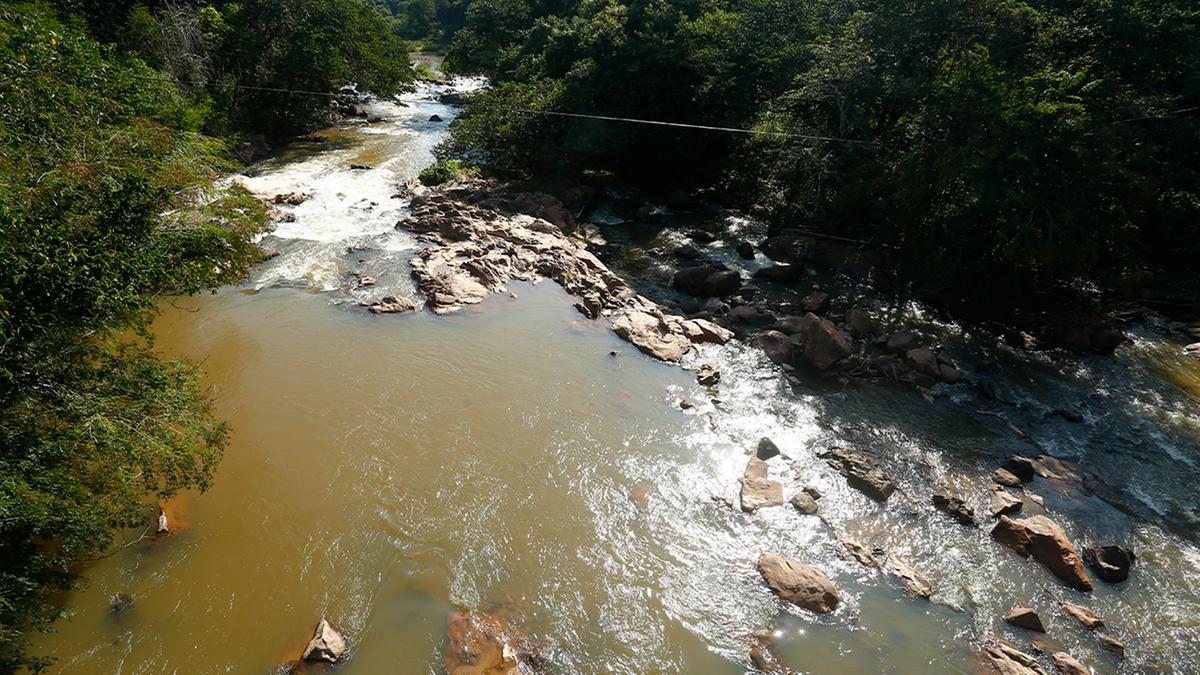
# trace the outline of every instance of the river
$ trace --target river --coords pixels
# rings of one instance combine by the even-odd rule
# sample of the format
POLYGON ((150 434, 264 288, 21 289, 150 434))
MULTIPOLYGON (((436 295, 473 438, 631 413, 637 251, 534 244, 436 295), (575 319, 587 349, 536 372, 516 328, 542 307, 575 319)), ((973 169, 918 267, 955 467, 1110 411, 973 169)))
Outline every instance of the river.
MULTIPOLYGON (((396 187, 428 164, 455 111, 422 91, 371 106, 371 119, 326 130, 326 143, 298 143, 240 179, 260 194, 300 190, 313 195, 261 242, 271 255, 243 285, 166 304, 154 330, 162 353, 198 361, 234 436, 211 490, 170 503, 173 536, 136 544, 86 569, 88 587, 68 597, 75 616, 35 642, 33 653, 55 657, 59 673, 270 672, 298 655, 319 616, 329 616, 352 640, 351 658, 336 668, 345 673, 440 673, 449 613, 455 608, 500 608, 519 616, 551 672, 742 673, 755 631, 772 630, 779 655, 794 669, 815 673, 972 673, 979 641, 995 634, 1026 648, 1035 636, 1005 624, 1002 616, 1017 604, 1036 607, 1047 624, 1046 648, 1067 650, 1098 672, 1195 672, 1200 659, 1200 364, 1181 355, 1182 342, 1161 321, 1133 325, 1133 341, 1112 358, 995 350, 997 401, 983 401, 971 387, 938 385, 926 396, 910 387, 865 381, 842 384, 802 373, 794 386, 757 351, 739 343, 702 349, 684 364, 713 363, 724 376, 714 403, 687 370, 653 361, 571 308, 573 300, 553 284, 523 285, 455 315, 370 316, 359 305, 386 295, 416 296, 406 266, 418 240, 393 226, 407 208, 396 187), (1129 581, 1080 595, 989 538, 986 505, 990 472, 1009 454, 1032 451, 1007 423, 1027 431, 1043 452, 1071 459, 1097 473, 1104 488, 1082 493, 1045 480, 1029 485, 1077 544, 1121 542, 1139 555, 1129 581), (821 520, 786 506, 744 515, 712 499, 735 491, 753 446, 765 435, 784 451, 770 466, 789 496, 804 485, 819 487, 821 520), (763 585, 754 563, 764 550, 786 554, 824 570, 842 594, 838 611, 821 617, 782 607, 763 585), (883 508, 849 486, 815 454, 834 444, 873 449, 901 487, 883 508), (912 563, 934 586, 932 602, 910 597, 894 579, 856 564, 839 543, 850 536, 912 563), (1056 609, 1061 598, 1097 611, 1128 650, 1122 661, 1056 609), (963 527, 931 508, 928 495, 947 484, 978 507, 983 528, 963 527), (1082 425, 1051 414, 1057 407, 1080 411, 1082 425), (134 600, 122 614, 109 609, 117 592, 134 600)), ((926 319, 922 327, 965 355, 975 347, 957 327, 926 319)), ((670 227, 643 236, 626 227, 609 230, 649 249, 684 236, 670 227)), ((646 280, 660 273, 651 254, 625 271, 646 280)), ((752 227, 730 216, 728 228, 752 227)))

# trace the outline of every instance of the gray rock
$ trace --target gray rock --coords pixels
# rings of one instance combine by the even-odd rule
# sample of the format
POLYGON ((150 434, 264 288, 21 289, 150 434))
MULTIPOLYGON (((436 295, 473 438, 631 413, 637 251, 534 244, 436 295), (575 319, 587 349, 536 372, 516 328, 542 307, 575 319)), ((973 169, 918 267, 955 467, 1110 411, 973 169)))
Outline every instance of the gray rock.
POLYGON ((756 450, 756 457, 765 461, 782 454, 776 444, 770 438, 762 437, 758 443, 756 450))
POLYGON ((348 645, 343 634, 333 627, 326 619, 322 618, 316 627, 313 637, 303 652, 302 659, 306 661, 324 661, 330 663, 334 663, 340 660, 348 650, 348 645))
POLYGON ((721 376, 720 372, 715 370, 710 364, 702 364, 697 373, 697 382, 703 386, 715 386, 719 384, 721 380, 721 376))
POLYGON ((895 490, 895 484, 891 479, 874 461, 859 453, 840 448, 833 448, 819 455, 846 478, 849 485, 859 490, 876 501, 885 502, 895 490))
POLYGON ((754 277, 782 283, 792 282, 800 278, 803 273, 803 268, 797 265, 781 264, 776 264, 771 266, 762 268, 754 273, 754 277))
POLYGON ((754 246, 749 242, 742 241, 738 244, 735 249, 740 257, 746 260, 753 260, 755 257, 754 246))
POLYGON ((791 498, 790 503, 794 507, 800 512, 804 514, 815 514, 818 509, 818 505, 811 495, 802 491, 797 493, 791 498))
POLYGON ((904 354, 916 347, 916 337, 911 331, 900 331, 888 337, 886 344, 887 349, 898 354, 904 354))
POLYGON ((863 339, 878 334, 878 329, 875 323, 867 313, 857 308, 853 308, 848 310, 845 316, 845 322, 847 330, 853 337, 863 339))

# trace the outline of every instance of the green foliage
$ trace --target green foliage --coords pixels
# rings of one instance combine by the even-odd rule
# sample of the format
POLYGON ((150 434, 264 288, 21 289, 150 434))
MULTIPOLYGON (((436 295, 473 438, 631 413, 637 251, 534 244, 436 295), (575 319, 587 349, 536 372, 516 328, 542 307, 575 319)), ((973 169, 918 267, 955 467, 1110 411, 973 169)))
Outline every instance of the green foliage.
POLYGON ((1148 264, 1186 269, 1200 254, 1200 114, 1200 73, 1191 62, 1200 50, 1200 9, 1186 0, 1143 0, 1128 3, 985 0, 586 0, 475 0, 447 60, 449 69, 487 74, 499 85, 493 93, 479 98, 455 125, 443 158, 464 157, 513 174, 608 169, 640 183, 728 184, 745 202, 766 205, 776 227, 802 225, 898 246, 897 269, 913 291, 953 304, 989 302, 1000 308, 1014 307, 1046 287, 1092 283, 1115 287, 1140 280, 1148 264), (582 119, 535 119, 517 110, 539 105, 551 110, 745 128, 862 141, 858 143, 675 130, 582 119))
POLYGON ((445 160, 436 162, 425 169, 420 173, 419 178, 422 183, 429 186, 438 185, 458 179, 473 177, 479 174, 476 169, 456 160, 445 160))
POLYGON ((178 95, 174 86, 139 60, 112 54, 72 25, 61 22, 42 2, 0 4, 0 280, 0 672, 40 662, 25 659, 26 629, 46 628, 62 611, 59 592, 74 586, 79 563, 103 554, 122 529, 146 524, 151 514, 145 496, 207 486, 225 441, 225 428, 214 418, 192 367, 155 358, 144 334, 158 293, 193 293, 238 278, 258 253, 249 239, 265 225, 265 208, 242 189, 213 187, 212 180, 226 167, 225 144, 196 132, 204 114, 178 95))

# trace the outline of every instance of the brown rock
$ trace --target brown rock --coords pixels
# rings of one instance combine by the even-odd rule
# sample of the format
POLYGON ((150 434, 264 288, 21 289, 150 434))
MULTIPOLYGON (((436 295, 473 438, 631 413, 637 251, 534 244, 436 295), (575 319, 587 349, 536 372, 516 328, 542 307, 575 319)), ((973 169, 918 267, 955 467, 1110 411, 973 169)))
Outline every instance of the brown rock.
POLYGON ((909 592, 918 597, 928 599, 932 594, 933 590, 931 584, 922 576, 907 564, 891 556, 888 561, 889 570, 902 584, 909 592))
POLYGON ((1104 647, 1118 656, 1118 658, 1123 658, 1125 653, 1125 646, 1123 642, 1107 634, 1098 633, 1097 636, 1104 647))
POLYGON ((308 644, 303 652, 302 659, 306 661, 324 661, 330 663, 334 663, 340 660, 348 650, 348 645, 344 636, 323 617, 316 626, 313 637, 308 644))
POLYGON ((918 347, 908 351, 905 355, 905 358, 915 371, 919 373, 936 379, 940 379, 941 374, 936 356, 930 348, 926 347, 918 347))
POLYGON ((886 346, 888 350, 898 354, 904 354, 916 347, 916 337, 911 331, 900 331, 889 336, 886 342, 886 346))
POLYGON ((1018 627, 1037 632, 1044 633, 1045 629, 1040 617, 1034 609, 1026 607, 1016 607, 1006 615, 1005 621, 1010 624, 1018 627))
POLYGON ((1019 487, 1022 483, 1020 479, 1005 468, 997 468, 993 477, 995 481, 1001 485, 1011 487, 1019 487))
POLYGON ((781 483, 768 478, 769 467, 766 462, 756 457, 751 459, 747 466, 742 480, 741 493, 741 507, 743 511, 752 512, 762 508, 781 506, 784 502, 783 488, 781 483))
POLYGON ((801 300, 801 304, 805 312, 817 314, 823 313, 828 306, 830 298, 829 294, 822 292, 813 292, 801 300))
POLYGON ((834 468, 846 478, 849 485, 863 492, 876 501, 885 502, 895 490, 895 484, 885 472, 873 461, 861 454, 841 448, 834 448, 820 454, 834 468))
POLYGON ((1090 610, 1081 606, 1064 602, 1060 604, 1065 613, 1086 629, 1093 630, 1104 626, 1103 620, 1096 614, 1090 610))
POLYGON ((514 675, 536 669, 538 659, 532 648, 527 644, 502 615, 458 610, 451 614, 448 625, 448 643, 443 657, 446 675, 514 675))
POLYGON ((1056 652, 1051 654, 1057 670, 1064 675, 1090 675, 1090 671, 1080 662, 1070 655, 1064 652, 1056 652))
POLYGON ((997 517, 1018 512, 1023 508, 1023 501, 1019 498, 1014 496, 1001 488, 992 492, 990 498, 990 511, 993 517, 997 517))
POLYGON ((988 663, 1001 675, 1047 675, 1035 658, 1017 649, 1006 642, 994 638, 991 642, 984 647, 983 654, 988 663))
POLYGON ((771 633, 765 632, 755 636, 755 642, 751 648, 749 655, 752 664, 757 671, 771 675, 793 675, 794 671, 787 667, 774 649, 774 642, 771 633))
POLYGON ((1047 517, 1039 515, 1020 520, 1014 520, 1002 515, 1000 521, 992 531, 993 538, 1008 546, 1021 555, 1033 557, 1047 567, 1051 572, 1077 590, 1090 591, 1094 587, 1083 568, 1082 562, 1074 547, 1060 527, 1047 517))
POLYGON ((845 319, 845 324, 848 332, 855 338, 863 339, 878 334, 878 329, 875 323, 867 313, 857 308, 852 308, 846 312, 845 319))
POLYGON ((974 510, 959 497, 943 493, 937 493, 932 496, 932 504, 939 510, 953 518, 963 525, 975 526, 974 510))
POLYGON ((1130 569, 1137 557, 1132 550, 1126 547, 1118 545, 1107 545, 1109 546, 1089 547, 1084 550, 1084 558, 1088 565, 1102 580, 1112 583, 1118 583, 1124 581, 1128 578, 1130 569))
POLYGON ((755 335, 755 345, 759 347, 773 363, 780 365, 793 363, 793 359, 795 346, 788 336, 778 331, 770 330, 755 335))
POLYGON ((878 561, 870 550, 857 541, 849 540, 843 540, 842 544, 856 561, 868 568, 879 568, 880 566, 878 561))
POLYGON ((760 556, 757 565, 759 571, 773 592, 782 599, 815 613, 822 614, 834 611, 839 602, 839 596, 827 576, 818 570, 794 560, 779 555, 767 553, 760 556))
POLYGON ((851 345, 844 335, 835 328, 832 323, 809 312, 804 316, 801 323, 801 333, 804 342, 802 358, 807 364, 820 371, 827 370, 852 353, 851 345))
POLYGON ((415 302, 407 298, 392 296, 386 296, 379 301, 368 306, 368 310, 373 314, 387 314, 413 312, 416 308, 415 302))
POLYGON ((639 483, 632 488, 630 492, 630 498, 639 510, 645 511, 649 510, 650 502, 650 497, 653 491, 653 486, 648 483, 639 483))
POLYGON ((1023 483, 1031 482, 1036 474, 1036 463, 1031 459, 1018 455, 1014 455, 1003 464, 1003 468, 1016 477, 1023 483))

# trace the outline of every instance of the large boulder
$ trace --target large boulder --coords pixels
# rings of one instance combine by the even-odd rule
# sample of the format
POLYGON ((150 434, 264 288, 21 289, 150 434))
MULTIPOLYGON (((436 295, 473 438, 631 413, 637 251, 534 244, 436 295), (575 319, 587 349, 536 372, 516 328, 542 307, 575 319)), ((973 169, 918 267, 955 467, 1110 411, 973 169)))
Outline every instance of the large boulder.
POLYGON ((344 635, 335 628, 323 617, 316 626, 313 636, 303 652, 302 659, 306 661, 324 661, 330 663, 334 663, 340 660, 348 650, 348 645, 344 635))
POLYGON ((755 343, 773 363, 780 365, 790 365, 793 361, 795 345, 788 336, 778 331, 770 330, 758 334, 755 338, 755 343))
POLYGON ((1084 550, 1084 559, 1092 570, 1103 580, 1110 583, 1117 583, 1125 581, 1128 577, 1131 566, 1137 557, 1132 550, 1126 547, 1118 545, 1106 545, 1108 546, 1089 547, 1084 550))
POLYGON ((833 448, 819 455, 846 478, 849 485, 859 490, 876 501, 885 502, 895 490, 895 485, 891 478, 870 458, 850 450, 839 448, 833 448))
POLYGON ((851 344, 844 335, 837 330, 832 323, 810 312, 803 317, 801 324, 801 334, 804 342, 802 356, 803 360, 818 371, 825 371, 852 353, 851 344))
POLYGON ((1062 529, 1047 517, 1040 515, 1018 520, 1003 516, 992 531, 993 538, 1011 548, 1019 554, 1026 557, 1032 556, 1070 586, 1081 591, 1092 591, 1093 584, 1083 567, 1080 557, 1062 529))
POLYGON ((782 599, 815 613, 822 614, 834 611, 840 600, 838 593, 827 576, 820 571, 797 561, 780 555, 765 553, 760 556, 757 563, 758 570, 774 593, 782 599))
POLYGON ((746 512, 754 512, 758 509, 779 506, 784 503, 783 485, 779 482, 769 479, 769 467, 765 461, 755 457, 750 460, 748 464, 741 482, 741 509, 746 512))

